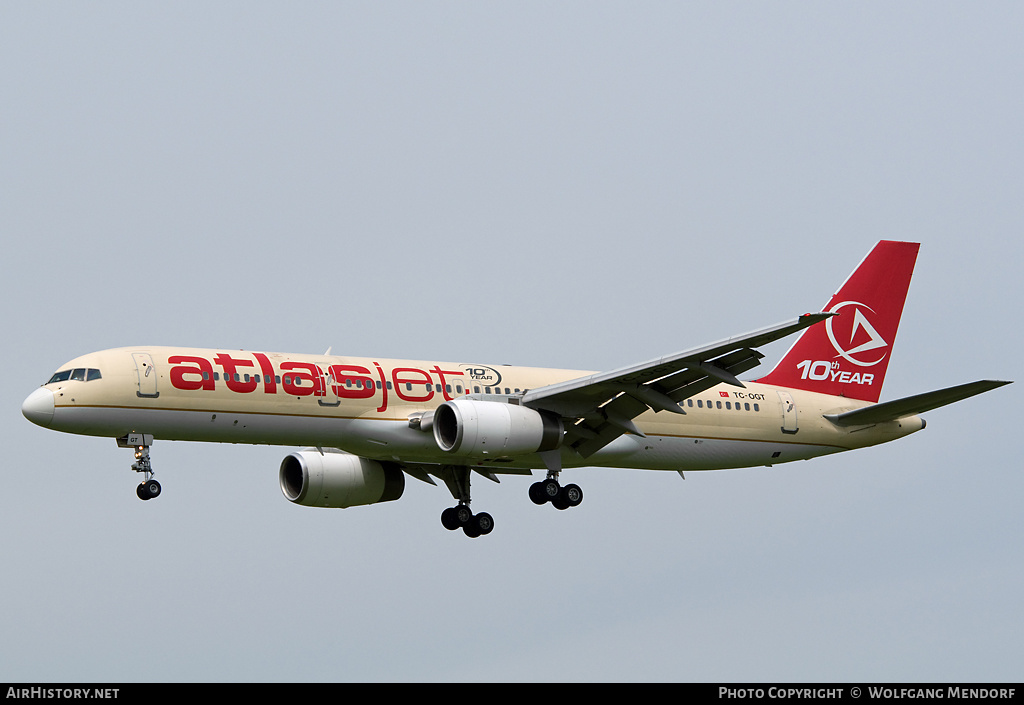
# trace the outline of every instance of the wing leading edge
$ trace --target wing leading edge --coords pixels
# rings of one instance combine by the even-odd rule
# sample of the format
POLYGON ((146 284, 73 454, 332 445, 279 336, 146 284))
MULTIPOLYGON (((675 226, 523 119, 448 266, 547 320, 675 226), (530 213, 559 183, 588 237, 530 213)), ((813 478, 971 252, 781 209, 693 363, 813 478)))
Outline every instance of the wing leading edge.
POLYGON ((526 406, 559 415, 565 421, 566 435, 564 444, 574 449, 583 457, 588 457, 625 433, 643 436, 632 420, 647 410, 686 414, 678 403, 722 382, 743 388, 736 376, 755 367, 764 356, 754 349, 802 330, 835 315, 830 313, 803 314, 794 320, 653 360, 531 390, 524 395, 521 403, 526 406))

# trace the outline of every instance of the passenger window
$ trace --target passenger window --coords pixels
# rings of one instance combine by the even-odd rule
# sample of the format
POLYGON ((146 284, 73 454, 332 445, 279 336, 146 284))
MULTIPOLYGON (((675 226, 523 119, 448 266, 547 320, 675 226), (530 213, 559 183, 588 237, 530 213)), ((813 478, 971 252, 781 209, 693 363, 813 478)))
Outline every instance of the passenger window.
POLYGON ((727 410, 731 410, 731 402, 727 401, 726 403, 725 401, 725 407, 727 410))
POLYGON ((699 408, 703 408, 703 405, 702 400, 698 399, 697 402, 697 407, 699 408))
POLYGON ((722 408, 722 404, 721 401, 719 401, 715 404, 717 404, 717 408, 720 409, 722 408))
POLYGON ((754 403, 753 407, 755 412, 759 411, 759 405, 756 403, 754 403))
POLYGON ((744 407, 746 411, 749 411, 750 409, 750 404, 748 403, 744 403, 744 407))

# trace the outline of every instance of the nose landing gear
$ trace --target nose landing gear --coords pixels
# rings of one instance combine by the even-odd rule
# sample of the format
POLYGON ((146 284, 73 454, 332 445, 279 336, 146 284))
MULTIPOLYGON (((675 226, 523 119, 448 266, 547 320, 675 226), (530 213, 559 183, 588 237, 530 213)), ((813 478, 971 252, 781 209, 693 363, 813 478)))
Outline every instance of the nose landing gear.
POLYGON ((135 433, 116 439, 119 447, 135 448, 135 461, 130 467, 136 472, 144 473, 146 479, 138 485, 136 492, 138 497, 142 500, 147 500, 155 498, 161 494, 161 484, 153 478, 154 473, 150 457, 150 447, 153 442, 153 436, 149 434, 140 434, 135 433))

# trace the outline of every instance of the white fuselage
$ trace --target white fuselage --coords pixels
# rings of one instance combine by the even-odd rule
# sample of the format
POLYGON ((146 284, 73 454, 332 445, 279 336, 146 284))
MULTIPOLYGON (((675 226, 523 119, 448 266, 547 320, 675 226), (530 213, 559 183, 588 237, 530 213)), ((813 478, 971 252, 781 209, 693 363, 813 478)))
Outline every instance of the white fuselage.
MULTIPOLYGON (((97 379, 78 374, 42 386, 53 398, 38 390, 25 412, 36 423, 59 431, 117 438, 132 432, 150 434, 157 440, 175 440, 328 447, 376 460, 394 460, 413 465, 452 463, 451 457, 438 447, 433 435, 410 423, 410 419, 431 412, 444 402, 462 396, 516 402, 526 390, 585 376, 591 372, 521 367, 185 348, 143 347, 106 350, 77 358, 60 369, 100 371, 97 379)), ((569 449, 562 450, 562 467, 603 466, 681 471, 746 467, 794 461, 890 441, 923 428, 918 416, 868 426, 840 427, 823 417, 865 406, 867 402, 749 382, 742 388, 721 384, 681 402, 685 414, 647 411, 634 421, 644 436, 625 434, 585 459, 569 449)), ((470 464, 497 472, 545 467, 538 454, 476 459, 470 464)))

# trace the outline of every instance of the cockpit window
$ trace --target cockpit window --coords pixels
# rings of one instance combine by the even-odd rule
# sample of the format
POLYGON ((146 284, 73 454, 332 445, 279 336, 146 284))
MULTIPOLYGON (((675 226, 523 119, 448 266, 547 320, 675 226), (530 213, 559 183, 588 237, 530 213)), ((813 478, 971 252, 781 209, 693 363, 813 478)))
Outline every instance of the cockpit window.
POLYGON ((101 375, 100 370, 93 368, 77 368, 59 371, 52 376, 46 384, 71 380, 84 381, 89 381, 101 379, 101 375))

